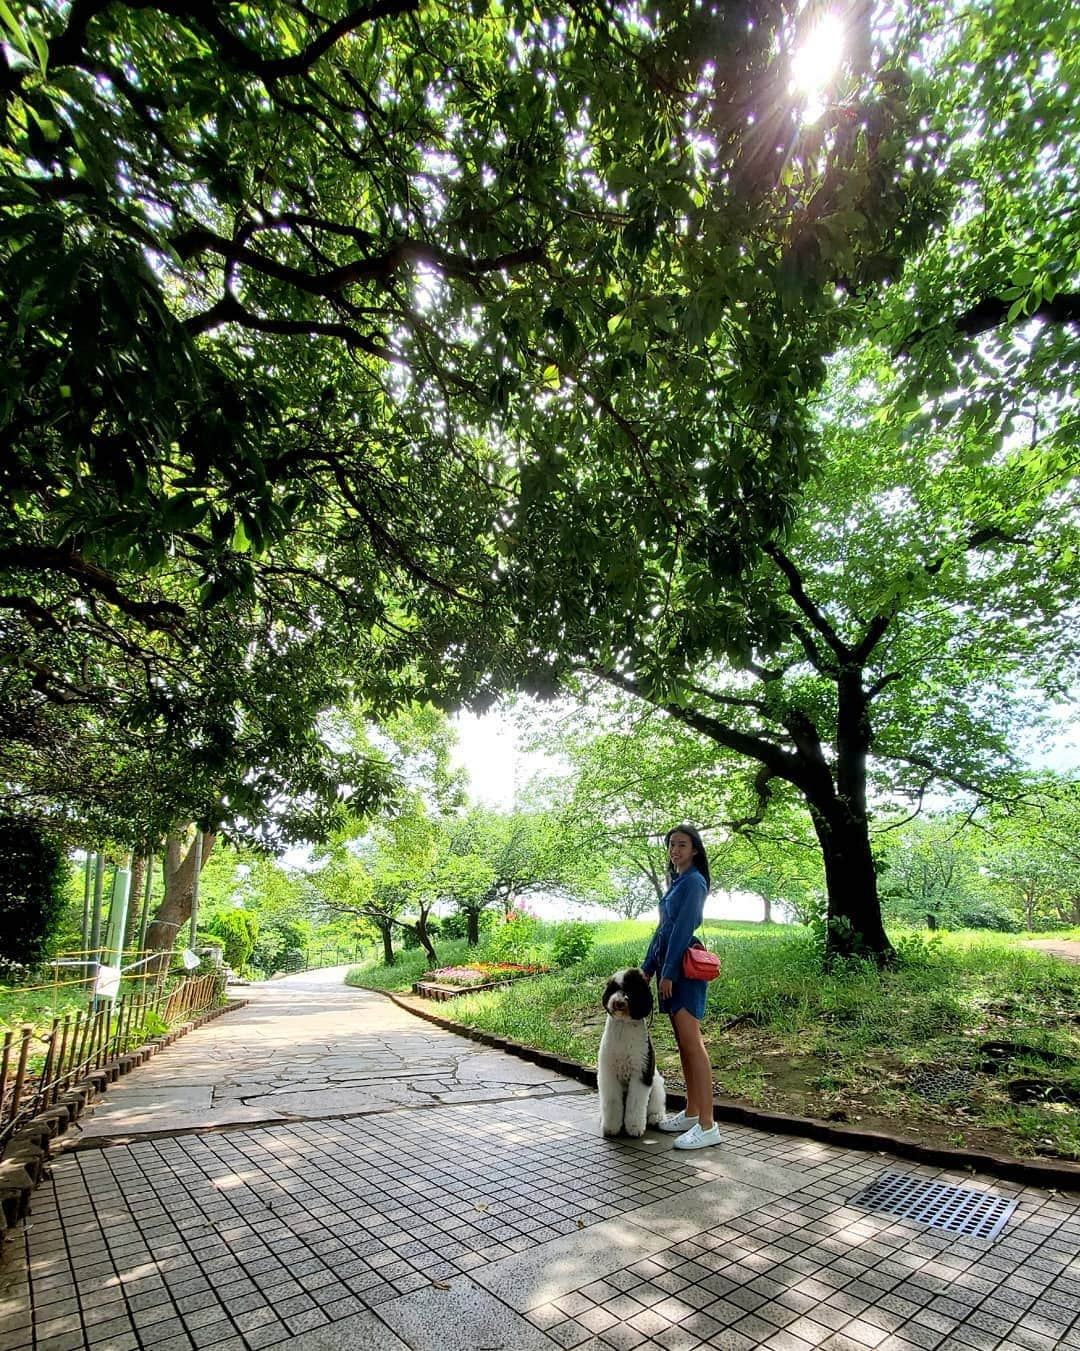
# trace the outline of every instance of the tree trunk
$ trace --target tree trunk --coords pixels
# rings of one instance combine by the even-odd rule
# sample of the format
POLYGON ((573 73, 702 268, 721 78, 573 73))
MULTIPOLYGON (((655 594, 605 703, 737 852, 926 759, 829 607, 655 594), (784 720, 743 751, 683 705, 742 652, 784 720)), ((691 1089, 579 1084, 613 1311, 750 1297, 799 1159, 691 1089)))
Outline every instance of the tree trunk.
POLYGON ((827 917, 826 954, 829 959, 851 956, 867 957, 885 966, 893 959, 894 951, 883 927, 867 818, 863 815, 853 815, 835 800, 827 814, 811 809, 824 860, 828 902, 827 917))
POLYGON ((413 929, 433 969, 438 966, 438 957, 427 930, 427 924, 429 912, 421 906, 417 921, 413 929))
POLYGON ((884 966, 896 956, 883 927, 876 871, 871 847, 866 799, 867 759, 871 739, 867 695, 862 684, 862 670, 854 662, 840 671, 837 683, 837 723, 835 777, 826 803, 817 793, 807 794, 824 861, 828 899, 826 949, 827 960, 848 956, 867 957, 884 966))
POLYGON ((384 965, 389 966, 394 965, 394 955, 392 943, 392 926, 390 921, 376 918, 375 922, 382 939, 384 958, 384 965))
POLYGON ((147 858, 143 855, 136 856, 132 863, 127 920, 123 946, 125 950, 137 948, 145 881, 147 869, 147 858))
MULTIPOLYGON (((163 952, 171 952, 175 944, 177 933, 190 918, 193 892, 195 860, 194 836, 189 836, 190 826, 178 826, 167 836, 164 863, 164 897, 152 919, 147 935, 147 948, 163 952)), ((216 841, 216 832, 204 832, 201 863, 204 867, 216 841)))
POLYGON ((763 894, 762 898, 763 902, 763 913, 762 924, 768 924, 772 922, 772 903, 769 896, 763 894))
POLYGON ((466 908, 467 926, 467 942, 468 946, 476 948, 479 944, 479 909, 472 907, 466 908))

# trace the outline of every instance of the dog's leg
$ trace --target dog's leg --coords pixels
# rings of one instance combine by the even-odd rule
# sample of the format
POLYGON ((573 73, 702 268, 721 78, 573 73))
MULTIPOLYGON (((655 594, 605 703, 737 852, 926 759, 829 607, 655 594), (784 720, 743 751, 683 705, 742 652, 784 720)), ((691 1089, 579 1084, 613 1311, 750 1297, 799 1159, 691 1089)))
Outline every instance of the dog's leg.
POLYGON ((635 1076, 628 1087, 625 1110, 625 1130, 627 1135, 633 1138, 639 1138, 644 1134, 646 1127, 647 1106, 650 1098, 651 1086, 643 1084, 639 1076, 635 1076))
POLYGON ((666 1097, 666 1086, 660 1073, 656 1070, 653 1080, 648 1100, 647 1115, 647 1123, 651 1126, 655 1126, 662 1120, 665 1113, 666 1097))
POLYGON ((600 1076, 598 1084, 600 1098, 602 1134, 606 1137, 618 1136, 623 1128, 624 1116, 622 1085, 616 1079, 605 1076, 600 1076))

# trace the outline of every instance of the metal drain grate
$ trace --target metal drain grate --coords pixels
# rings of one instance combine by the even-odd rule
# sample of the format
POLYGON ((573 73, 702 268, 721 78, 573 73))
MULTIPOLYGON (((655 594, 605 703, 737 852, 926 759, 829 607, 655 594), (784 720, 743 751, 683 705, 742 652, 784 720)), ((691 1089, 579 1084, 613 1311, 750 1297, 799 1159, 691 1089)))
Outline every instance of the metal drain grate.
POLYGON ((931 1101, 941 1103, 955 1094, 969 1094, 975 1083, 975 1077, 970 1073, 962 1070, 948 1071, 936 1071, 927 1067, 918 1067, 910 1074, 911 1087, 923 1097, 931 1101))
POLYGON ((1018 1201, 986 1193, 894 1173, 883 1173, 851 1202, 853 1206, 895 1215, 966 1237, 993 1239, 998 1235, 1015 1209, 1018 1201))

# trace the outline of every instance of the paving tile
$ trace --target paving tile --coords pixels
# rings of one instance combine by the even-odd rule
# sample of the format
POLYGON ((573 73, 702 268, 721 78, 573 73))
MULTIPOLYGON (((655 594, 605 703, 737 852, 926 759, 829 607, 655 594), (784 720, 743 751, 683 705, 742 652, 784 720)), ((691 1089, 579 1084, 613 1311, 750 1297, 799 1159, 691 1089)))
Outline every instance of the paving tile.
POLYGON ((649 1339, 630 1324, 625 1322, 619 1322, 599 1334, 598 1339, 603 1345, 612 1347, 617 1351, 633 1351, 649 1339))
POLYGON ((786 1330, 780 1330, 761 1345, 771 1351, 811 1351, 815 1344, 806 1341, 786 1330))
POLYGON ((875 1348, 887 1337, 888 1331, 862 1318, 856 1318, 845 1324, 841 1330, 843 1335, 866 1347, 875 1348))

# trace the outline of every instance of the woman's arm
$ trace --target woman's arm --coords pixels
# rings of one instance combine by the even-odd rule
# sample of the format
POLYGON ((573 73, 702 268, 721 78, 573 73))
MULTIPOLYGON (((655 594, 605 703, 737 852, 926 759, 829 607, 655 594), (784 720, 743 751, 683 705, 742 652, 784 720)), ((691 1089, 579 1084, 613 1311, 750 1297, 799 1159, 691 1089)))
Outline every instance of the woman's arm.
POLYGON ((696 869, 682 875, 669 897, 670 929, 661 975, 666 980, 676 980, 682 975, 682 957, 702 919, 707 889, 704 877, 696 869))
POLYGON ((663 916, 651 940, 645 957, 642 963, 642 969, 647 977, 651 978, 658 969, 666 947, 671 926, 671 919, 665 908, 663 916))

